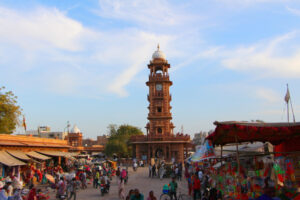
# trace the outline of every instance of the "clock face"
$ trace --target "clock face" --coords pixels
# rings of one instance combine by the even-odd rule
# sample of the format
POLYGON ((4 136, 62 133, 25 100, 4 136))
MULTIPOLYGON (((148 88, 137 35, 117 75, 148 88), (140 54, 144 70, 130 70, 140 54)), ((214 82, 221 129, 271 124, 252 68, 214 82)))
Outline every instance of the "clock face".
POLYGON ((156 84, 156 89, 157 91, 161 91, 162 89, 162 84, 156 84))

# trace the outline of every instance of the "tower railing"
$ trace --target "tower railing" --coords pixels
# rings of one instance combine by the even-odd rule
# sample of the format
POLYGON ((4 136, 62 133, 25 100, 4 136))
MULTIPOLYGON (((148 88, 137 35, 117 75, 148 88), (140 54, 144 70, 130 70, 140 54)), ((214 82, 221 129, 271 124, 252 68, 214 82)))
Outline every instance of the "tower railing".
POLYGON ((157 73, 159 74, 154 73, 150 75, 149 76, 149 81, 169 81, 169 74, 163 74, 157 73))
POLYGON ((172 113, 170 112, 167 113, 163 112, 159 113, 155 112, 152 112, 148 114, 148 117, 152 118, 159 117, 172 117, 172 113))
POLYGON ((190 141, 190 136, 186 134, 184 135, 185 134, 168 135, 169 136, 163 135, 152 135, 148 134, 150 135, 144 135, 132 136, 131 139, 132 142, 136 142, 151 141, 186 141, 186 142, 190 141))

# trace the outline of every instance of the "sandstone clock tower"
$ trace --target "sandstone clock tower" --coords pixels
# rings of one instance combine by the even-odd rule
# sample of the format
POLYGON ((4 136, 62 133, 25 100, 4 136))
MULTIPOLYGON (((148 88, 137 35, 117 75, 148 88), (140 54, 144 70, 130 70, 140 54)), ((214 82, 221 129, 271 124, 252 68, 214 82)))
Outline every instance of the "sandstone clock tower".
POLYGON ((172 83, 169 78, 168 68, 169 69, 171 64, 168 64, 163 53, 159 49, 159 45, 157 50, 152 56, 153 60, 148 66, 150 70, 149 80, 145 83, 149 88, 149 96, 148 94, 149 108, 148 106, 149 111, 148 118, 149 122, 146 127, 147 131, 148 138, 159 138, 173 135, 173 131, 174 127, 172 121, 171 123, 172 118, 170 102, 171 102, 171 95, 169 90, 172 83))
POLYGON ((170 104, 172 97, 169 90, 172 83, 170 79, 168 71, 171 65, 167 62, 165 54, 161 51, 158 44, 157 50, 152 54, 152 59, 148 65, 149 71, 150 69, 149 80, 145 83, 149 88, 148 100, 149 102, 148 111, 149 109, 148 118, 149 121, 146 126, 147 135, 135 136, 131 138, 131 143, 133 147, 133 157, 139 159, 150 161, 151 158, 162 159, 161 160, 183 162, 190 145, 190 136, 182 133, 173 134, 174 125, 171 121, 172 119, 171 106, 170 104))

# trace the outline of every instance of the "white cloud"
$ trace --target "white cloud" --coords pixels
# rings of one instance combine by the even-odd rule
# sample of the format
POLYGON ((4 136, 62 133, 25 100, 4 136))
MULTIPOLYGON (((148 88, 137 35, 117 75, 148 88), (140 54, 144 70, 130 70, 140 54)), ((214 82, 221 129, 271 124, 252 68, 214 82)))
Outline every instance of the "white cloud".
POLYGON ((292 1, 290 0, 216 0, 216 2, 234 6, 248 6, 257 4, 270 3, 284 3, 292 1))
POLYGON ((292 8, 288 6, 286 6, 286 9, 291 13, 295 15, 300 16, 300 10, 298 9, 292 8))
MULTIPOLYGON (((147 68, 147 63, 151 58, 153 52, 158 41, 162 41, 161 45, 165 47, 174 39, 170 36, 166 35, 157 35, 139 31, 134 33, 133 38, 127 37, 127 41, 122 46, 118 45, 121 43, 116 42, 113 46, 114 49, 118 47, 121 51, 120 56, 127 56, 123 59, 126 60, 130 63, 128 67, 122 69, 120 73, 113 79, 113 83, 109 86, 109 90, 118 94, 121 96, 126 96, 128 95, 124 87, 134 78, 136 74, 144 68, 147 68)), ((123 40, 125 37, 118 37, 123 40)))
POLYGON ((91 31, 85 28, 78 22, 67 17, 57 9, 49 8, 38 8, 30 12, 21 12, 1 7, 0 8, 0 41, 4 43, 13 43, 29 50, 53 47, 65 50, 74 51, 80 50, 82 48, 81 39, 91 33, 91 31))
POLYGON ((144 26, 154 25, 165 26, 169 26, 181 24, 189 18, 189 15, 185 14, 182 14, 180 10, 175 8, 173 5, 164 0, 163 1, 159 0, 143 1, 145 0, 99 0, 100 10, 94 10, 97 14, 103 17, 114 19, 118 19, 127 21, 136 22, 140 25, 144 26))
POLYGON ((300 35, 299 31, 294 31, 278 37, 276 37, 267 41, 262 41, 255 44, 230 50, 219 52, 219 54, 222 58, 222 64, 226 67, 233 70, 250 72, 257 75, 285 78, 289 77, 292 78, 296 78, 300 77, 300 49, 298 45, 296 45, 300 43, 299 39, 300 35))
POLYGON ((26 12, 21 12, 6 8, 0 7, 0 69, 8 66, 12 69, 6 69, 8 74, 13 74, 17 79, 21 77, 24 82, 40 82, 43 87, 60 94, 74 94, 76 95, 89 93, 91 90, 101 95, 105 93, 113 93, 123 97, 127 95, 125 88, 134 78, 139 71, 146 67, 158 42, 165 48, 172 39, 172 36, 161 34, 156 34, 149 32, 136 29, 126 29, 109 32, 110 31, 95 30, 85 27, 79 22, 68 17, 62 12, 56 9, 50 8, 39 8, 26 12), (30 72, 31 76, 23 76, 23 73, 30 72))
POLYGON ((283 99, 279 94, 274 91, 270 89, 264 88, 260 88, 256 90, 256 93, 255 91, 257 97, 261 99, 266 101, 268 103, 274 103, 278 102, 283 99))

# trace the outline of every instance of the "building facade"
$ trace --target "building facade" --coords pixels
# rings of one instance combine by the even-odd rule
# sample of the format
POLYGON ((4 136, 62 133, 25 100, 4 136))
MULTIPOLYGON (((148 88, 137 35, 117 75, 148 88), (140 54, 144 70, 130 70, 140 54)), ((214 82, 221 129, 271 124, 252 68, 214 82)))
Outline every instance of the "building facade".
POLYGON ((149 71, 150 69, 149 80, 145 83, 149 88, 149 92, 148 99, 149 103, 148 110, 149 108, 148 119, 149 121, 146 126, 147 135, 135 136, 130 139, 133 146, 133 157, 150 161, 151 158, 164 159, 162 160, 170 161, 183 162, 190 145, 190 135, 174 134, 174 126, 171 121, 172 119, 171 106, 170 104, 172 97, 169 90, 172 83, 170 80, 168 71, 170 67, 163 52, 161 52, 158 45, 158 49, 152 54, 152 59, 148 65, 149 71))
POLYGON ((70 151, 79 151, 79 152, 83 150, 82 141, 82 134, 79 128, 75 125, 74 126, 68 134, 66 138, 68 142, 69 145, 71 146, 70 151))
POLYGON ((89 147, 97 145, 100 145, 105 146, 107 142, 109 137, 105 135, 101 135, 103 136, 97 136, 97 140, 92 139, 90 138, 84 139, 83 138, 82 143, 84 147, 89 147))
POLYGON ((52 151, 68 152, 68 151, 70 147, 65 140, 54 139, 44 138, 40 138, 31 136, 21 135, 14 135, 0 134, 0 151, 5 150, 18 150, 26 152, 33 151, 47 150, 52 151))
POLYGON ((35 136, 33 137, 48 138, 64 140, 66 137, 68 133, 67 132, 51 131, 51 127, 49 126, 40 126, 36 129, 38 130, 32 130, 26 131, 26 135, 35 136))
POLYGON ((97 145, 101 145, 105 146, 107 144, 109 137, 110 136, 105 135, 101 135, 103 136, 97 136, 97 145))

